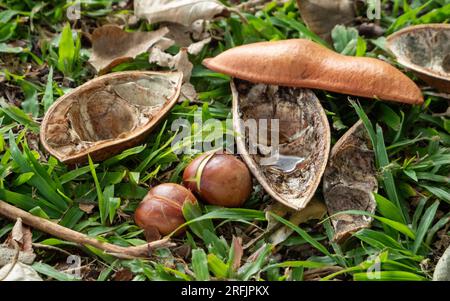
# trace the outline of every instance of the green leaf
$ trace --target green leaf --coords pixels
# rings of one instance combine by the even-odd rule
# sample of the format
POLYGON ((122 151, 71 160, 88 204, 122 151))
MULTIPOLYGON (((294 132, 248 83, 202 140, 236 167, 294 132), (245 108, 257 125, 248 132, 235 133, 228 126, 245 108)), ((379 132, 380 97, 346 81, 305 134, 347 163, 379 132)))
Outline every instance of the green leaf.
POLYGON ((39 273, 60 281, 77 281, 81 280, 81 278, 75 275, 64 273, 57 270, 51 266, 48 265, 44 263, 37 262, 32 265, 32 268, 38 272, 39 273))
POLYGON ((345 210, 347 211, 342 211, 337 213, 332 216, 335 216, 345 214, 351 214, 358 215, 369 216, 385 224, 403 234, 411 238, 411 239, 415 239, 415 233, 406 225, 402 223, 382 217, 377 216, 365 211, 355 210, 345 210))
POLYGON ((108 211, 107 203, 105 202, 102 190, 96 173, 94 165, 90 156, 89 157, 89 165, 91 173, 93 177, 96 189, 100 214, 101 223, 104 225, 106 222, 108 211))
POLYGON ((401 212, 392 202, 380 195, 374 192, 374 196, 377 204, 377 209, 383 216, 387 218, 401 223, 403 220, 401 212))
POLYGON ((21 173, 13 182, 13 186, 19 186, 26 183, 35 175, 34 172, 28 172, 24 173, 21 173))
POLYGON ((47 214, 41 207, 37 206, 30 210, 29 209, 29 213, 30 213, 36 216, 46 219, 50 219, 50 218, 47 214))
POLYGON ((422 243, 435 217, 436 213, 437 210, 439 206, 439 202, 437 201, 427 209, 422 217, 422 218, 418 226, 418 228, 416 232, 416 238, 413 245, 413 254, 417 254, 422 243))
POLYGON ((53 103, 54 102, 53 93, 53 67, 51 66, 49 70, 46 87, 44 95, 42 99, 42 102, 44 106, 44 112, 48 112, 47 111, 53 103))
POLYGON ((1 106, 0 111, 4 113, 9 117, 20 124, 22 124, 35 133, 39 133, 39 126, 36 122, 31 119, 29 115, 25 114, 21 109, 15 106, 9 105, 5 103, 2 101, 0 101, 1 106))
POLYGON ((402 222, 405 223, 408 221, 409 217, 406 211, 406 208, 401 204, 397 194, 396 185, 394 178, 391 171, 387 168, 390 162, 388 156, 385 146, 383 134, 381 127, 377 124, 376 131, 376 154, 381 169, 383 169, 383 181, 384 187, 388 195, 389 199, 393 201, 402 214, 402 222))
POLYGON ((57 68, 66 75, 69 75, 73 69, 74 61, 75 61, 76 53, 75 44, 73 39, 71 27, 68 22, 64 27, 61 36, 59 44, 58 57, 58 61, 57 68))
POLYGON ((293 268, 293 267, 314 268, 322 268, 328 266, 327 264, 319 262, 309 261, 285 261, 285 262, 273 264, 267 266, 261 271, 263 272, 269 269, 276 268, 284 268, 289 267, 293 268))
POLYGON ((197 281, 207 281, 210 279, 208 265, 208 260, 206 255, 203 249, 196 249, 192 251, 192 267, 197 281))
POLYGON ((259 254, 253 262, 249 262, 242 267, 239 271, 239 275, 240 277, 243 281, 247 281, 253 276, 256 274, 261 272, 263 266, 268 260, 268 256, 271 250, 272 250, 272 246, 269 244, 265 244, 258 250, 259 254))
POLYGON ((270 215, 275 218, 275 219, 291 229, 296 232, 309 243, 314 247, 325 255, 331 257, 329 258, 334 258, 334 255, 333 255, 321 244, 308 234, 308 233, 289 221, 271 212, 269 212, 270 215))
MULTIPOLYGON (((344 55, 348 55, 352 56, 356 54, 359 35, 357 30, 354 28, 347 28, 342 25, 336 25, 333 29, 331 34, 333 40, 333 44, 336 51, 344 55)), ((360 53, 362 53, 364 46, 360 45, 360 53)))
MULTIPOLYGON (((85 174, 89 172, 90 172, 91 168, 90 166, 83 166, 85 167, 78 168, 70 171, 60 176, 59 180, 61 184, 65 184, 72 181, 85 174)), ((98 164, 94 164, 94 168, 96 168, 100 165, 98 164)))
POLYGON ((369 277, 369 273, 357 273, 353 274, 353 280, 356 281, 427 281, 427 279, 422 276, 413 273, 402 271, 381 271, 376 273, 379 277, 369 277))
POLYGON ((0 43, 0 53, 5 53, 16 54, 21 53, 25 50, 21 47, 14 47, 9 45, 5 43, 0 43))
POLYGON ((209 253, 207 257, 209 270, 214 274, 214 276, 220 279, 225 279, 227 278, 229 266, 226 264, 218 257, 213 253, 209 253))
POLYGON ((185 218, 187 222, 185 225, 189 224, 189 227, 193 233, 197 235, 198 237, 202 238, 203 232, 208 229, 211 233, 215 232, 214 227, 211 221, 207 219, 204 219, 204 214, 202 217, 202 209, 198 203, 193 204, 190 202, 185 202, 182 209, 185 218))

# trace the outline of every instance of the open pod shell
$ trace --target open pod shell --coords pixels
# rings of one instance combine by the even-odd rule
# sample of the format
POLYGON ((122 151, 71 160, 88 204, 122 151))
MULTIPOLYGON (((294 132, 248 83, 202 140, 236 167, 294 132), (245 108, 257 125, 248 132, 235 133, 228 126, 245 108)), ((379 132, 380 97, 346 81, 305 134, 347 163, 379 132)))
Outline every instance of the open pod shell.
MULTIPOLYGON (((323 192, 329 215, 332 216, 342 211, 351 210, 359 210, 374 213, 376 208, 376 202, 372 193, 378 190, 378 183, 376 178, 375 157, 368 134, 362 122, 359 121, 342 136, 335 145, 332 150, 328 164, 324 174, 323 185, 323 192)), ((332 217, 332 223, 335 229, 334 241, 343 242, 354 233, 361 229, 369 227, 373 218, 359 215, 354 215, 343 214, 332 217)))
POLYGON ((41 142, 48 152, 62 162, 68 164, 86 163, 89 154, 94 161, 104 160, 124 150, 142 143, 148 136, 154 127, 166 116, 177 101, 180 94, 182 79, 182 74, 177 72, 172 73, 158 72, 133 71, 114 73, 96 78, 86 83, 63 96, 51 106, 45 116, 41 126, 41 142))
POLYGON ((446 93, 450 93, 450 24, 429 24, 425 25, 411 26, 390 35, 387 39, 387 47, 395 56, 400 64, 413 71, 428 84, 446 93))
POLYGON ((328 120, 319 100, 311 90, 250 83, 242 80, 234 79, 231 85, 233 94, 233 124, 236 135, 236 143, 238 151, 253 174, 266 191, 275 199, 285 205, 296 210, 304 209, 313 196, 320 182, 327 163, 330 147, 330 130, 328 120), (270 151, 276 149, 272 144, 274 135, 279 138, 278 144, 279 148, 274 152, 270 151), (267 134, 260 135, 265 132, 261 126, 265 119, 267 123, 267 134), (259 128, 255 133, 249 130, 252 123, 259 128), (279 120, 278 131, 271 120, 279 120))

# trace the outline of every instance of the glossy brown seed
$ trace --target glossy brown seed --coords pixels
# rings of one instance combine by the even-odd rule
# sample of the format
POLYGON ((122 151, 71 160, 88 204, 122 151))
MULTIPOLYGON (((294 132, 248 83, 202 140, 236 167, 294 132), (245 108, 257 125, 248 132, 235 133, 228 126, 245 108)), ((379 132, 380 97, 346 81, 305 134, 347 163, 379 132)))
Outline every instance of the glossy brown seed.
POLYGON ((396 57, 398 62, 402 65, 413 71, 422 79, 430 85, 446 93, 450 93, 450 24, 427 24, 408 27, 393 34, 387 38, 387 47, 396 57))
POLYGON ((332 150, 329 162, 324 174, 323 187, 323 191, 329 215, 334 217, 331 220, 335 230, 334 240, 338 242, 343 242, 354 233, 361 229, 369 227, 372 222, 372 218, 366 216, 356 215, 334 215, 339 212, 349 210, 357 210, 369 212, 373 214, 376 208, 376 203, 373 194, 378 188, 375 165, 375 158, 371 143, 364 125, 359 121, 341 137, 332 150))
POLYGON ((165 117, 176 102, 180 93, 182 77, 182 73, 145 72, 134 71, 115 73, 95 78, 63 96, 51 106, 45 116, 41 126, 41 142, 47 151, 62 162, 68 164, 86 163, 89 154, 94 161, 101 161, 143 142, 148 136, 156 125, 165 117))
POLYGON ((203 64, 212 70, 253 82, 284 86, 309 88, 326 90, 340 93, 372 98, 376 98, 412 104, 419 104, 423 102, 421 91, 414 82, 398 70, 387 63, 377 59, 345 56, 332 51, 318 44, 305 39, 294 39, 282 41, 254 43, 230 49, 213 58, 204 60, 203 64))
POLYGON ((186 188, 178 184, 166 183, 157 186, 151 189, 135 211, 135 220, 136 224, 148 233, 157 232, 162 235, 167 235, 171 233, 184 223, 185 221, 182 211, 183 204, 188 201, 194 203, 197 201, 194 195, 186 188))
POLYGON ((183 184, 192 191, 196 193, 201 199, 209 204, 226 207, 241 207, 249 197, 252 190, 252 184, 250 172, 245 164, 234 156, 229 154, 217 154, 205 153, 192 161, 185 170, 183 176, 183 184), (200 175, 198 183, 196 179, 200 175))

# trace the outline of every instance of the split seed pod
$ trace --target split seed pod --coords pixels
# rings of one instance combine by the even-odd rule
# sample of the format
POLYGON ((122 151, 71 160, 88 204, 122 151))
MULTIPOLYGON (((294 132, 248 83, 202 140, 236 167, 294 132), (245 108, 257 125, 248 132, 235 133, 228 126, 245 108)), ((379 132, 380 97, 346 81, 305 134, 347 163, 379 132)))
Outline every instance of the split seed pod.
POLYGON ((151 131, 169 112, 179 97, 182 79, 182 73, 145 72, 133 71, 115 73, 96 78, 88 82, 62 97, 50 107, 44 118, 41 128, 41 141, 48 152, 62 162, 68 164, 74 164, 86 162, 89 154, 96 161, 104 160, 124 150, 142 143, 147 138, 151 131))
POLYGON ((396 56, 397 60, 400 64, 413 71, 422 79, 430 85, 446 93, 450 93, 450 24, 429 24, 425 25, 410 26, 393 34, 387 38, 387 48, 396 56))
POLYGON ((213 58, 204 60, 203 64, 212 70, 253 82, 276 85, 327 90, 340 93, 372 98, 376 98, 412 104, 423 103, 423 97, 419 88, 412 80, 398 70, 387 63, 377 59, 361 57, 352 57, 339 54, 311 41, 304 39, 293 39, 284 41, 268 42, 262 42, 245 45, 230 49, 213 58))
POLYGON ((169 183, 165 183, 152 188, 143 200, 139 205, 135 212, 135 221, 138 226, 145 230, 146 236, 158 239, 158 234, 163 235, 168 235, 174 231, 185 222, 185 219, 182 212, 182 208, 185 202, 190 202, 195 204, 197 201, 194 195, 187 189, 181 185, 169 183))
MULTIPOLYGON (((373 194, 378 188, 378 183, 376 178, 375 159, 370 140, 363 124, 360 120, 339 140, 333 148, 327 168, 324 175, 323 188, 324 197, 328 208, 329 215, 331 216, 341 211, 352 210, 360 210, 374 213, 376 208, 376 203, 373 194)), ((335 229, 335 235, 334 240, 338 242, 343 242, 354 233, 361 229, 371 226, 372 219, 365 216, 341 214, 332 218, 332 223, 335 229)))
POLYGON ((303 21, 304 21, 311 31, 315 33, 325 40, 330 41, 331 39, 331 32, 336 25, 348 25, 355 19, 355 1, 351 0, 297 0, 298 7, 303 21))
POLYGON ((330 129, 324 110, 312 90, 254 84, 236 79, 232 84, 233 102, 234 129, 236 133, 236 142, 237 148, 250 170, 267 192, 275 199, 285 205, 296 210, 304 209, 313 196, 319 184, 327 162, 330 146, 330 129), (278 156, 273 151, 278 143, 278 156), (275 120, 279 121, 277 133, 275 120), (279 137, 279 141, 273 140, 274 137, 279 137), (263 128, 267 121, 267 129, 263 128))
POLYGON ((234 156, 229 154, 210 153, 206 153, 194 159, 186 168, 183 175, 183 184, 189 189, 194 192, 204 201, 213 205, 228 207, 241 207, 250 196, 252 189, 252 183, 250 171, 245 164, 234 156))

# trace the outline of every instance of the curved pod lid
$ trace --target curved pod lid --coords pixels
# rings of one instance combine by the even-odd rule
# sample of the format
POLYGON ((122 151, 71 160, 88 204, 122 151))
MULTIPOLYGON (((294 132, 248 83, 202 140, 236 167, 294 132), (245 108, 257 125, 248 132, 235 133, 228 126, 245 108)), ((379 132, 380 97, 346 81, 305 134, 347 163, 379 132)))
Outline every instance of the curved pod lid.
POLYGON ((275 199, 285 205, 296 210, 304 209, 313 196, 319 185, 327 163, 330 147, 330 128, 325 112, 312 90, 254 84, 236 79, 232 84, 233 100, 233 126, 236 133, 236 145, 239 152, 252 173, 267 192, 275 199), (278 153, 273 145, 273 133, 277 135, 279 144, 278 153), (259 126, 257 132, 248 131, 252 123, 259 126), (260 120, 267 120, 267 131, 265 132, 261 125, 260 120), (272 119, 279 120, 279 132, 277 133, 272 119))
POLYGON ((375 157, 369 137, 362 121, 358 121, 355 125, 348 130, 337 142, 332 149, 328 165, 325 171, 323 181, 323 193, 328 210, 329 215, 334 217, 331 220, 335 230, 334 240, 338 242, 343 242, 354 233, 361 229, 370 227, 372 219, 365 216, 344 214, 334 216, 338 212, 349 210, 356 210, 367 211, 373 214, 376 208, 376 202, 372 192, 377 192, 378 186, 378 182, 376 176, 375 161, 375 157))
POLYGON ((427 24, 423 25, 411 26, 401 30, 391 35, 387 39, 387 46, 400 64, 413 71, 422 79, 430 85, 450 94, 450 24, 427 24))
POLYGON ((141 143, 146 139, 156 125, 167 115, 178 99, 181 90, 182 74, 178 72, 173 73, 137 71, 113 73, 96 78, 84 84, 58 99, 47 112, 41 126, 41 141, 46 150, 62 162, 68 164, 86 163, 89 154, 94 161, 104 160, 125 150, 141 143))
POLYGON ((421 91, 414 82, 400 71, 387 63, 377 59, 361 57, 352 57, 339 54, 311 41, 304 39, 292 39, 273 42, 262 42, 240 46, 228 50, 213 58, 205 59, 202 63, 209 69, 252 82, 284 86, 318 89, 371 98, 376 98, 412 104, 418 104, 423 103, 423 97, 421 91))

